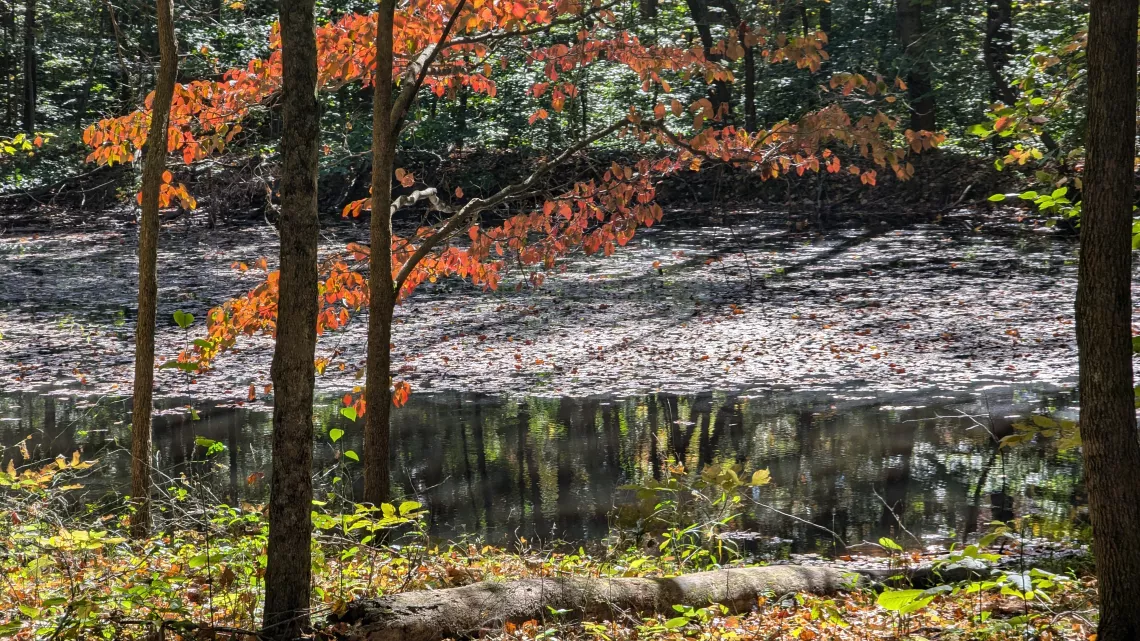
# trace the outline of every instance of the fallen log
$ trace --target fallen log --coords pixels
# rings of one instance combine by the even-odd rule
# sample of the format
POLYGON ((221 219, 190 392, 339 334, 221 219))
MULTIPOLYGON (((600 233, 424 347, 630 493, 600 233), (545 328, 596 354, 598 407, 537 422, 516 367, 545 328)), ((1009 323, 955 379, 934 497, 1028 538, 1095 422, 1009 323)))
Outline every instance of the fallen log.
POLYGON ((444 638, 468 636, 509 623, 546 619, 554 611, 565 611, 561 619, 615 620, 624 617, 670 612, 674 604, 701 607, 720 603, 736 614, 750 611, 760 595, 798 593, 826 595, 867 585, 865 578, 855 573, 830 567, 777 565, 708 571, 667 578, 600 578, 566 577, 482 582, 466 586, 432 591, 414 591, 352 602, 344 613, 330 617, 334 623, 348 624, 342 634, 353 641, 437 641, 444 638))
POLYGON ((980 564, 960 563, 938 568, 928 564, 904 569, 857 569, 828 566, 777 565, 727 569, 662 578, 613 578, 563 577, 481 582, 457 588, 408 592, 354 601, 343 613, 330 615, 330 622, 343 624, 342 637, 354 641, 438 641, 445 638, 473 636, 504 624, 546 619, 555 610, 561 620, 608 620, 672 612, 672 605, 700 607, 721 603, 732 613, 748 613, 762 595, 772 593, 778 596, 796 593, 824 596, 854 589, 892 587, 927 587, 979 578, 990 574, 993 570, 980 564))

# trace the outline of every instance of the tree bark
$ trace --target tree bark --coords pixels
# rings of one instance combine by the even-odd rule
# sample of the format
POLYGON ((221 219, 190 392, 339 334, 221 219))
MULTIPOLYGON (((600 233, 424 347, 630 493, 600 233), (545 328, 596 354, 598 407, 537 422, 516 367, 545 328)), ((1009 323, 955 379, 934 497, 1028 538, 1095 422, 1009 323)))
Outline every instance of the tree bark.
POLYGON ((367 360, 366 408, 364 438, 364 501, 376 505, 388 500, 390 493, 390 418, 392 398, 390 383, 391 359, 391 327, 396 297, 392 268, 392 229, 391 225, 392 177, 395 155, 396 130, 392 125, 393 102, 392 98, 393 34, 395 0, 379 0, 376 69, 374 78, 372 186, 370 232, 371 238, 370 269, 370 300, 367 360))
POLYGON ((936 105, 932 84, 932 69, 929 61, 925 55, 925 46, 922 41, 925 36, 922 20, 922 0, 897 0, 896 15, 899 39, 905 56, 909 59, 910 65, 907 74, 908 94, 910 114, 910 129, 917 131, 923 130, 932 131, 936 130, 936 105))
POLYGON ((160 63, 152 105, 143 171, 141 212, 139 221, 138 294, 132 417, 132 502, 134 509, 130 526, 131 536, 142 539, 148 535, 150 524, 151 440, 151 423, 154 370, 154 350, 157 307, 157 250, 159 227, 159 200, 167 153, 168 122, 177 71, 178 58, 173 22, 173 0, 157 0, 156 5, 160 54, 160 63))
POLYGON ((32 134, 35 130, 35 124, 37 93, 37 70, 36 39, 36 0, 26 0, 24 19, 24 91, 23 118, 22 123, 25 133, 32 134))
POLYGON ((1140 592, 1140 441, 1137 437, 1133 385, 1131 330, 1131 223, 1134 189, 1135 122, 1137 77, 1137 0, 1093 0, 1090 7, 1088 46, 1088 125, 1078 289, 1076 305, 1083 452, 1093 534, 1100 602, 1099 641, 1113 641, 1140 638, 1140 608, 1135 607, 1135 598, 1140 592))
POLYGON ((314 0, 280 0, 280 22, 282 59, 282 114, 279 307, 276 342, 271 371, 274 391, 272 470, 264 616, 264 633, 275 639, 296 639, 309 625, 311 570, 311 528, 314 367, 318 305, 318 239, 317 190, 319 130, 319 109, 317 99, 317 51, 315 33, 314 0))

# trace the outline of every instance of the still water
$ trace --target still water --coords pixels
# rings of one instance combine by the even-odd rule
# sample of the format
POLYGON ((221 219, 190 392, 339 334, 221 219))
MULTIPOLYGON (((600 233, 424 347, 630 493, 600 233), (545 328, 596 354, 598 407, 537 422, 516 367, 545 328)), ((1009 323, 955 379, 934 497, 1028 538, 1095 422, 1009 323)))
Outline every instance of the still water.
MULTIPOLYGON (((606 537, 614 509, 630 497, 620 486, 661 476, 670 458, 694 471, 713 461, 739 461, 746 471, 769 468, 772 482, 755 497, 770 508, 750 507, 745 527, 766 537, 782 537, 797 551, 829 546, 832 538, 811 523, 839 532, 850 544, 885 536, 908 539, 898 520, 916 537, 962 536, 994 520, 1034 514, 1051 523, 1077 524, 1084 501, 1079 456, 1040 443, 1000 452, 995 443, 1017 419, 1035 414, 1075 417, 1075 394, 1036 387, 1003 387, 964 393, 915 392, 873 396, 825 392, 712 393, 588 399, 489 396, 455 393, 417 394, 393 416, 393 477, 398 490, 430 507, 431 533, 443 538, 477 535, 498 543, 518 535, 541 540, 591 541, 606 537)), ((195 475, 221 500, 265 501, 268 489, 271 420, 264 408, 198 405, 196 422, 176 399, 155 417, 154 434, 159 473, 168 477, 195 475), (208 456, 202 439, 221 442, 226 450, 208 456)), ((24 438, 34 458, 78 451, 101 462, 84 489, 91 501, 108 492, 124 493, 129 485, 129 400, 28 394, 0 395, 0 465, 20 456, 13 446, 24 438)), ((330 399, 318 407, 315 470, 326 482, 334 473, 339 449, 361 450, 361 427, 339 414, 337 401, 330 399), (346 434, 335 446, 327 434, 336 427, 346 434)), ((351 475, 359 476, 361 466, 343 459, 351 475)))

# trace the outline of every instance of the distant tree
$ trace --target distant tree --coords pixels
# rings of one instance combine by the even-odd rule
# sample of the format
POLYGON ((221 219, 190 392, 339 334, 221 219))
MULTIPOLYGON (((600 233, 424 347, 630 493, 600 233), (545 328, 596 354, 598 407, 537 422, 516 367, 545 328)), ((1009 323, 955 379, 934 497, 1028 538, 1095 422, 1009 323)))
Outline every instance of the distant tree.
POLYGON ((38 68, 36 44, 36 0, 25 0, 24 24, 23 115, 22 125, 25 132, 29 134, 34 133, 36 125, 37 79, 37 72, 38 68))
POLYGON ((269 512, 269 533, 265 582, 264 631, 271 639, 296 639, 309 625, 311 569, 311 539, 314 366, 318 304, 317 262, 319 227, 317 204, 318 152, 320 137, 314 0, 280 0, 280 14, 282 126, 280 196, 280 268, 277 285, 280 302, 276 325, 277 336, 271 372, 274 389, 272 469, 269 512))
POLYGON ((157 307, 157 252, 159 225, 159 210, 168 178, 166 169, 168 125, 177 72, 178 59, 173 20, 173 0, 156 0, 160 60, 152 106, 152 114, 143 170, 139 227, 138 308, 137 313, 132 420, 132 498, 135 513, 131 516, 131 534, 137 538, 148 535, 150 522, 151 444, 151 427, 152 401, 155 360, 154 354, 157 307))
POLYGON ((910 129, 917 131, 934 131, 936 127, 936 104, 932 81, 933 70, 925 51, 928 43, 928 35, 924 29, 923 10, 925 4, 923 0, 897 0, 896 11, 898 38, 909 67, 906 79, 910 112, 910 129))
POLYGON ((1135 159, 1138 3, 1134 0, 1092 0, 1088 37, 1088 125, 1076 317, 1079 358, 1080 421, 1100 602, 1099 641, 1140 640, 1140 610, 1135 601, 1140 592, 1140 442, 1137 432, 1132 356, 1132 251, 1130 242, 1135 191, 1135 159))

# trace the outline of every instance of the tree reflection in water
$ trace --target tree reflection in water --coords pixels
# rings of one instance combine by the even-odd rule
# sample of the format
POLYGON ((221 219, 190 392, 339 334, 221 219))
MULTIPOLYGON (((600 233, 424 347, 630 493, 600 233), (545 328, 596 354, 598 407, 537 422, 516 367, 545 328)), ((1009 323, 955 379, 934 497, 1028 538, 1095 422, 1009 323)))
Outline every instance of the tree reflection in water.
MULTIPOLYGON (((496 542, 520 535, 532 540, 595 540, 607 535, 612 509, 626 497, 622 485, 663 476, 669 458, 694 471, 715 460, 740 461, 747 469, 770 468, 773 482, 757 494, 758 501, 805 520, 799 522, 758 506, 748 513, 743 526, 767 536, 789 538, 797 550, 830 550, 835 543, 823 527, 839 533, 850 543, 886 536, 909 541, 901 526, 918 537, 971 532, 991 520, 1039 512, 1060 522, 1070 518, 1081 498, 1079 456, 1057 452, 1046 445, 998 452, 994 437, 1009 429, 1012 415, 1065 412, 1075 403, 1073 393, 1019 389, 990 390, 983 396, 936 397, 939 403, 912 408, 932 395, 854 398, 839 394, 776 392, 753 394, 702 393, 689 396, 657 394, 633 398, 513 398, 458 394, 418 394, 393 417, 395 487, 431 507, 430 530, 441 537, 479 535, 496 542), (982 427, 960 416, 961 412, 995 417, 982 427)), ((207 404, 196 407, 202 420, 192 421, 177 398, 156 415, 154 425, 159 470, 164 477, 195 476, 221 501, 259 501, 265 498, 270 444, 268 414, 259 409, 207 404), (227 452, 207 458, 198 437, 224 442, 227 452)), ((101 458, 99 474, 86 482, 89 495, 126 487, 129 477, 129 409, 124 401, 21 394, 0 397, 0 445, 9 447, 30 434, 30 451, 39 458, 82 450, 86 458, 101 458)), ((317 471, 334 465, 339 448, 360 450, 361 428, 340 415, 336 400, 318 407, 317 471), (335 447, 325 435, 333 426, 347 432, 335 447)), ((360 493, 359 465, 348 463, 353 482, 345 491, 360 493)), ((327 487, 331 474, 320 475, 327 487)))

